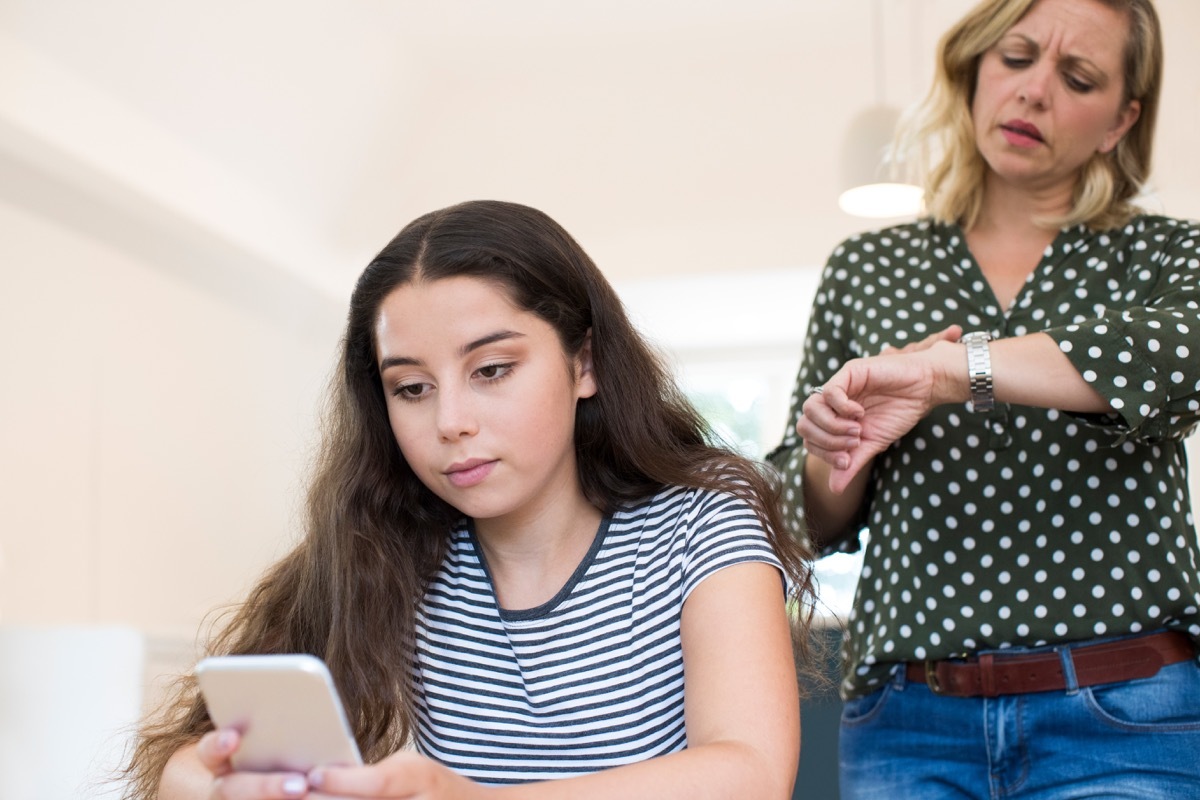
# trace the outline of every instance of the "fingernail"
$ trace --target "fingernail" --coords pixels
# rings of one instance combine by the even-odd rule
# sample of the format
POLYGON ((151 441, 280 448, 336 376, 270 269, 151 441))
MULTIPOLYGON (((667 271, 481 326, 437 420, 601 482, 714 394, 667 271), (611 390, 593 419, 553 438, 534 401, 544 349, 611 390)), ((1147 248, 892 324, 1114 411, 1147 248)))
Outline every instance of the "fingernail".
POLYGON ((298 797, 304 795, 309 787, 309 782, 302 776, 292 776, 285 779, 282 786, 282 790, 286 795, 298 797))
POLYGON ((319 769, 315 769, 310 771, 307 778, 309 786, 313 788, 320 788, 324 780, 324 773, 319 769))
POLYGON ((841 457, 837 459, 837 465, 839 469, 845 469, 849 467, 850 461, 848 457, 841 457))
POLYGON ((235 738, 234 732, 226 730, 219 733, 218 736, 217 741, 219 748, 223 751, 231 749, 234 746, 235 738))

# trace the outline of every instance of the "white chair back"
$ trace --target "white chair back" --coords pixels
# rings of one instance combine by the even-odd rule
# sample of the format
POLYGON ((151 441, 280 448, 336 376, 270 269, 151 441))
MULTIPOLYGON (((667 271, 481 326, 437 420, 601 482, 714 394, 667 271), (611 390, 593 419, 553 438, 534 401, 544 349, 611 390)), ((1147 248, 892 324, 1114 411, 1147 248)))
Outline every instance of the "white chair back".
POLYGON ((74 800, 117 796, 121 787, 111 781, 112 770, 119 765, 141 711, 145 649, 142 635, 133 629, 120 627, 0 627, 0 798, 7 800, 74 800))

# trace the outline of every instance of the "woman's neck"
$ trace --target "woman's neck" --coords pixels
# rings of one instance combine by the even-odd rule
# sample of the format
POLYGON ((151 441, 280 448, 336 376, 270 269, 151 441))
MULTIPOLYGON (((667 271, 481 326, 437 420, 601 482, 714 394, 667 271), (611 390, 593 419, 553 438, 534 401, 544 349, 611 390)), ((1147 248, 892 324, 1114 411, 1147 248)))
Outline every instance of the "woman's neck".
POLYGON ((1031 188, 1018 186, 1000 179, 992 173, 985 177, 983 200, 979 216, 971 230, 994 231, 1005 235, 1038 238, 1048 235, 1051 240, 1056 233, 1036 221, 1064 217, 1070 212, 1074 191, 1073 183, 1043 188, 1031 188), (1039 230, 1043 236, 1033 236, 1039 230))
POLYGON ((1051 218, 1064 215, 1069 209, 1071 190, 1040 193, 1022 190, 993 179, 985 187, 984 202, 979 217, 966 233, 967 245, 988 282, 1002 310, 1008 310, 1016 300, 1030 275, 1037 267, 1045 250, 1057 236, 1057 231, 1038 223, 1038 219, 1051 218))

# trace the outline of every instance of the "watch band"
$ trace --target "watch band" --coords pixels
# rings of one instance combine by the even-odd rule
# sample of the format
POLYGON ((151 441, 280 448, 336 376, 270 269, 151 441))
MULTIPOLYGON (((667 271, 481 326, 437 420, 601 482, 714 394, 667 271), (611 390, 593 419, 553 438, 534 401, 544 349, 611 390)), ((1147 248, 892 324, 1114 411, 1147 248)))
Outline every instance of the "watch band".
POLYGON ((971 404, 973 412, 988 412, 994 408, 994 389, 989 344, 991 337, 987 332, 978 331, 968 333, 962 336, 960 341, 966 345, 968 374, 971 404))

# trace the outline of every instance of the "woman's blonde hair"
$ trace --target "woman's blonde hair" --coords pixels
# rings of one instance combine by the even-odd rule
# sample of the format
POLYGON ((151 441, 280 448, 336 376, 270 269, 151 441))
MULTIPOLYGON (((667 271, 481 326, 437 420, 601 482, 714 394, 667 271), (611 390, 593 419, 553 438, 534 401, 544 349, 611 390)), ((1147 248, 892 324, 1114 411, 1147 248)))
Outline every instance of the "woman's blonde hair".
MULTIPOLYGON (((938 220, 970 227, 976 222, 981 209, 986 163, 977 148, 971 110, 981 57, 1039 0, 983 0, 941 38, 933 85, 924 102, 902 123, 896 142, 899 163, 905 164, 911 176, 924 185, 926 212, 938 220)), ((1135 100, 1140 103, 1140 117, 1110 153, 1095 153, 1083 168, 1067 215, 1038 221, 1052 228, 1083 224, 1098 230, 1121 226, 1139 211, 1132 202, 1149 174, 1163 68, 1162 36, 1159 20, 1151 0, 1097 0, 1128 16, 1129 32, 1124 54, 1123 103, 1135 100)))

